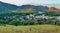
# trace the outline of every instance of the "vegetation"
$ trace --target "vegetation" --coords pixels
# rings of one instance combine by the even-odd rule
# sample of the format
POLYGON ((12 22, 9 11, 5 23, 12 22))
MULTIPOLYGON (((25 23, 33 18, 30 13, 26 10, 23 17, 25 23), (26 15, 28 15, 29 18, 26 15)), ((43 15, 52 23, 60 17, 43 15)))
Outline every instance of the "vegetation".
POLYGON ((6 27, 2 26, 0 26, 0 33, 60 33, 60 26, 50 25, 38 25, 26 26, 16 26, 18 27, 14 26, 8 25, 6 27))
POLYGON ((60 16, 60 12, 56 12, 50 11, 52 12, 46 12, 43 14, 50 16, 60 16))
MULTIPOLYGON (((10 12, 10 13, 0 13, 0 25, 3 25, 6 26, 6 25, 15 25, 15 26, 19 26, 19 25, 37 25, 37 24, 40 24, 41 25, 41 24, 53 24, 53 25, 60 25, 60 21, 55 18, 48 18, 47 20, 46 18, 38 18, 38 19, 34 18, 33 16, 28 19, 26 18, 26 16, 32 14, 34 15, 36 14, 38 15, 37 13, 18 13, 16 12, 16 13, 10 12), (22 17, 23 16, 23 17, 22 17), (22 18, 22 19, 21 19, 22 18)), ((53 13, 55 14, 53 16, 55 16, 55 15, 60 15, 59 13, 56 13, 56 12, 46 12, 44 13, 45 15, 52 16, 53 13)), ((41 15, 41 14, 40 14, 41 15)))
POLYGON ((56 25, 60 26, 60 22, 59 21, 56 25))
POLYGON ((60 12, 48 12, 45 10, 48 10, 48 7, 46 6, 41 6, 27 5, 18 6, 10 4, 9 4, 2 2, 0 2, 1 3, 0 6, 0 33, 60 33, 60 21, 59 17, 60 19, 59 15, 60 17, 60 12), (56 18, 58 15, 59 18, 58 19, 56 18), (9 6, 6 6, 7 5, 9 6), (4 6, 4 7, 3 8, 3 6, 4 6), (46 26, 46 24, 47 24, 47 25, 46 26), (30 25, 31 25, 31 26, 30 27, 30 25))

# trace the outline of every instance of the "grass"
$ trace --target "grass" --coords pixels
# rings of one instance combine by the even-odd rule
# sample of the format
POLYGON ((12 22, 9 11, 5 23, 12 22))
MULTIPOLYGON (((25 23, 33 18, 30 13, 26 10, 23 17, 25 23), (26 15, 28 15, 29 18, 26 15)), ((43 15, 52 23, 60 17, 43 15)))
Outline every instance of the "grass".
POLYGON ((0 26, 0 33, 60 33, 60 26, 50 25, 33 25, 31 26, 9 26, 3 27, 5 26, 0 26))

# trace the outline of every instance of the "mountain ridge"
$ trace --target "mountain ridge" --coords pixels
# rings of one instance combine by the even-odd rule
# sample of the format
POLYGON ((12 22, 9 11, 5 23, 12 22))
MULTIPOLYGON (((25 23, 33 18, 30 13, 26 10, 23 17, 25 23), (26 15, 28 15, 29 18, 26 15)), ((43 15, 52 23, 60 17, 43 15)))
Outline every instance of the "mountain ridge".
POLYGON ((20 8, 15 5, 6 3, 0 1, 0 12, 3 11, 1 12, 6 11, 14 10, 18 8, 20 8))
POLYGON ((58 9, 54 7, 49 7, 48 11, 49 9, 49 11, 60 12, 60 9, 58 9))
MULTIPOLYGON (((12 10, 18 10, 19 9, 26 10, 30 11, 34 9, 37 11, 47 11, 48 10, 49 12, 49 7, 40 5, 37 6, 33 5, 25 5, 19 6, 7 3, 1 2, 0 0, 0 12, 10 12, 12 10)), ((54 6, 51 10, 50 8, 50 11, 54 8, 54 6)), ((57 10, 57 8, 54 9, 57 10)))

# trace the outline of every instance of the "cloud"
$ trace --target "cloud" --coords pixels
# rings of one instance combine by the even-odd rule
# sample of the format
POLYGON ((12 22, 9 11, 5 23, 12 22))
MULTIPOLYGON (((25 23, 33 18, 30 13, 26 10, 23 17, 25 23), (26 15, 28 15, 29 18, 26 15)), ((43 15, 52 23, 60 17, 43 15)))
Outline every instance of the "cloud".
POLYGON ((58 5, 53 5, 58 3, 60 4, 60 2, 59 2, 60 0, 4 0, 0 0, 1 1, 8 3, 14 4, 20 6, 26 4, 38 5, 50 6, 56 7, 59 8, 60 8, 58 5), (48 4, 50 5, 47 5, 48 4), (51 4, 52 4, 52 5, 51 5, 51 4))
POLYGON ((28 4, 32 4, 36 5, 37 3, 37 5, 42 4, 47 4, 52 3, 52 0, 0 0, 1 1, 13 4, 19 5, 28 4))

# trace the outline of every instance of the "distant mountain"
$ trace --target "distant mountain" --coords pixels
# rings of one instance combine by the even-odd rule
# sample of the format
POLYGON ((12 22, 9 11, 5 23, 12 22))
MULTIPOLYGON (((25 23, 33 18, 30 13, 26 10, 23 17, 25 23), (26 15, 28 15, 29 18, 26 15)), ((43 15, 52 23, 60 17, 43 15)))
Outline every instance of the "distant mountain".
POLYGON ((40 6, 28 5, 23 5, 19 7, 22 9, 36 9, 34 10, 39 11, 48 10, 48 7, 46 6, 41 6, 40 4, 40 6))
POLYGON ((33 10, 38 11, 44 11, 48 10, 48 7, 47 6, 43 6, 39 5, 40 6, 30 5, 26 5, 18 6, 11 4, 5 3, 0 1, 0 12, 10 12, 14 10, 14 11, 17 10, 21 11, 22 10, 33 11, 33 10))
POLYGON ((24 13, 29 12, 27 13, 31 12, 40 11, 47 11, 48 9, 48 7, 47 6, 43 6, 39 5, 41 6, 29 5, 23 5, 18 7, 20 8, 16 10, 11 11, 14 12, 22 12, 22 13, 26 12, 24 13))
POLYGON ((19 7, 15 5, 6 3, 0 1, 0 12, 6 12, 12 10, 18 9, 19 7))
POLYGON ((58 9, 54 7, 49 7, 48 9, 49 11, 60 12, 60 9, 58 9))

